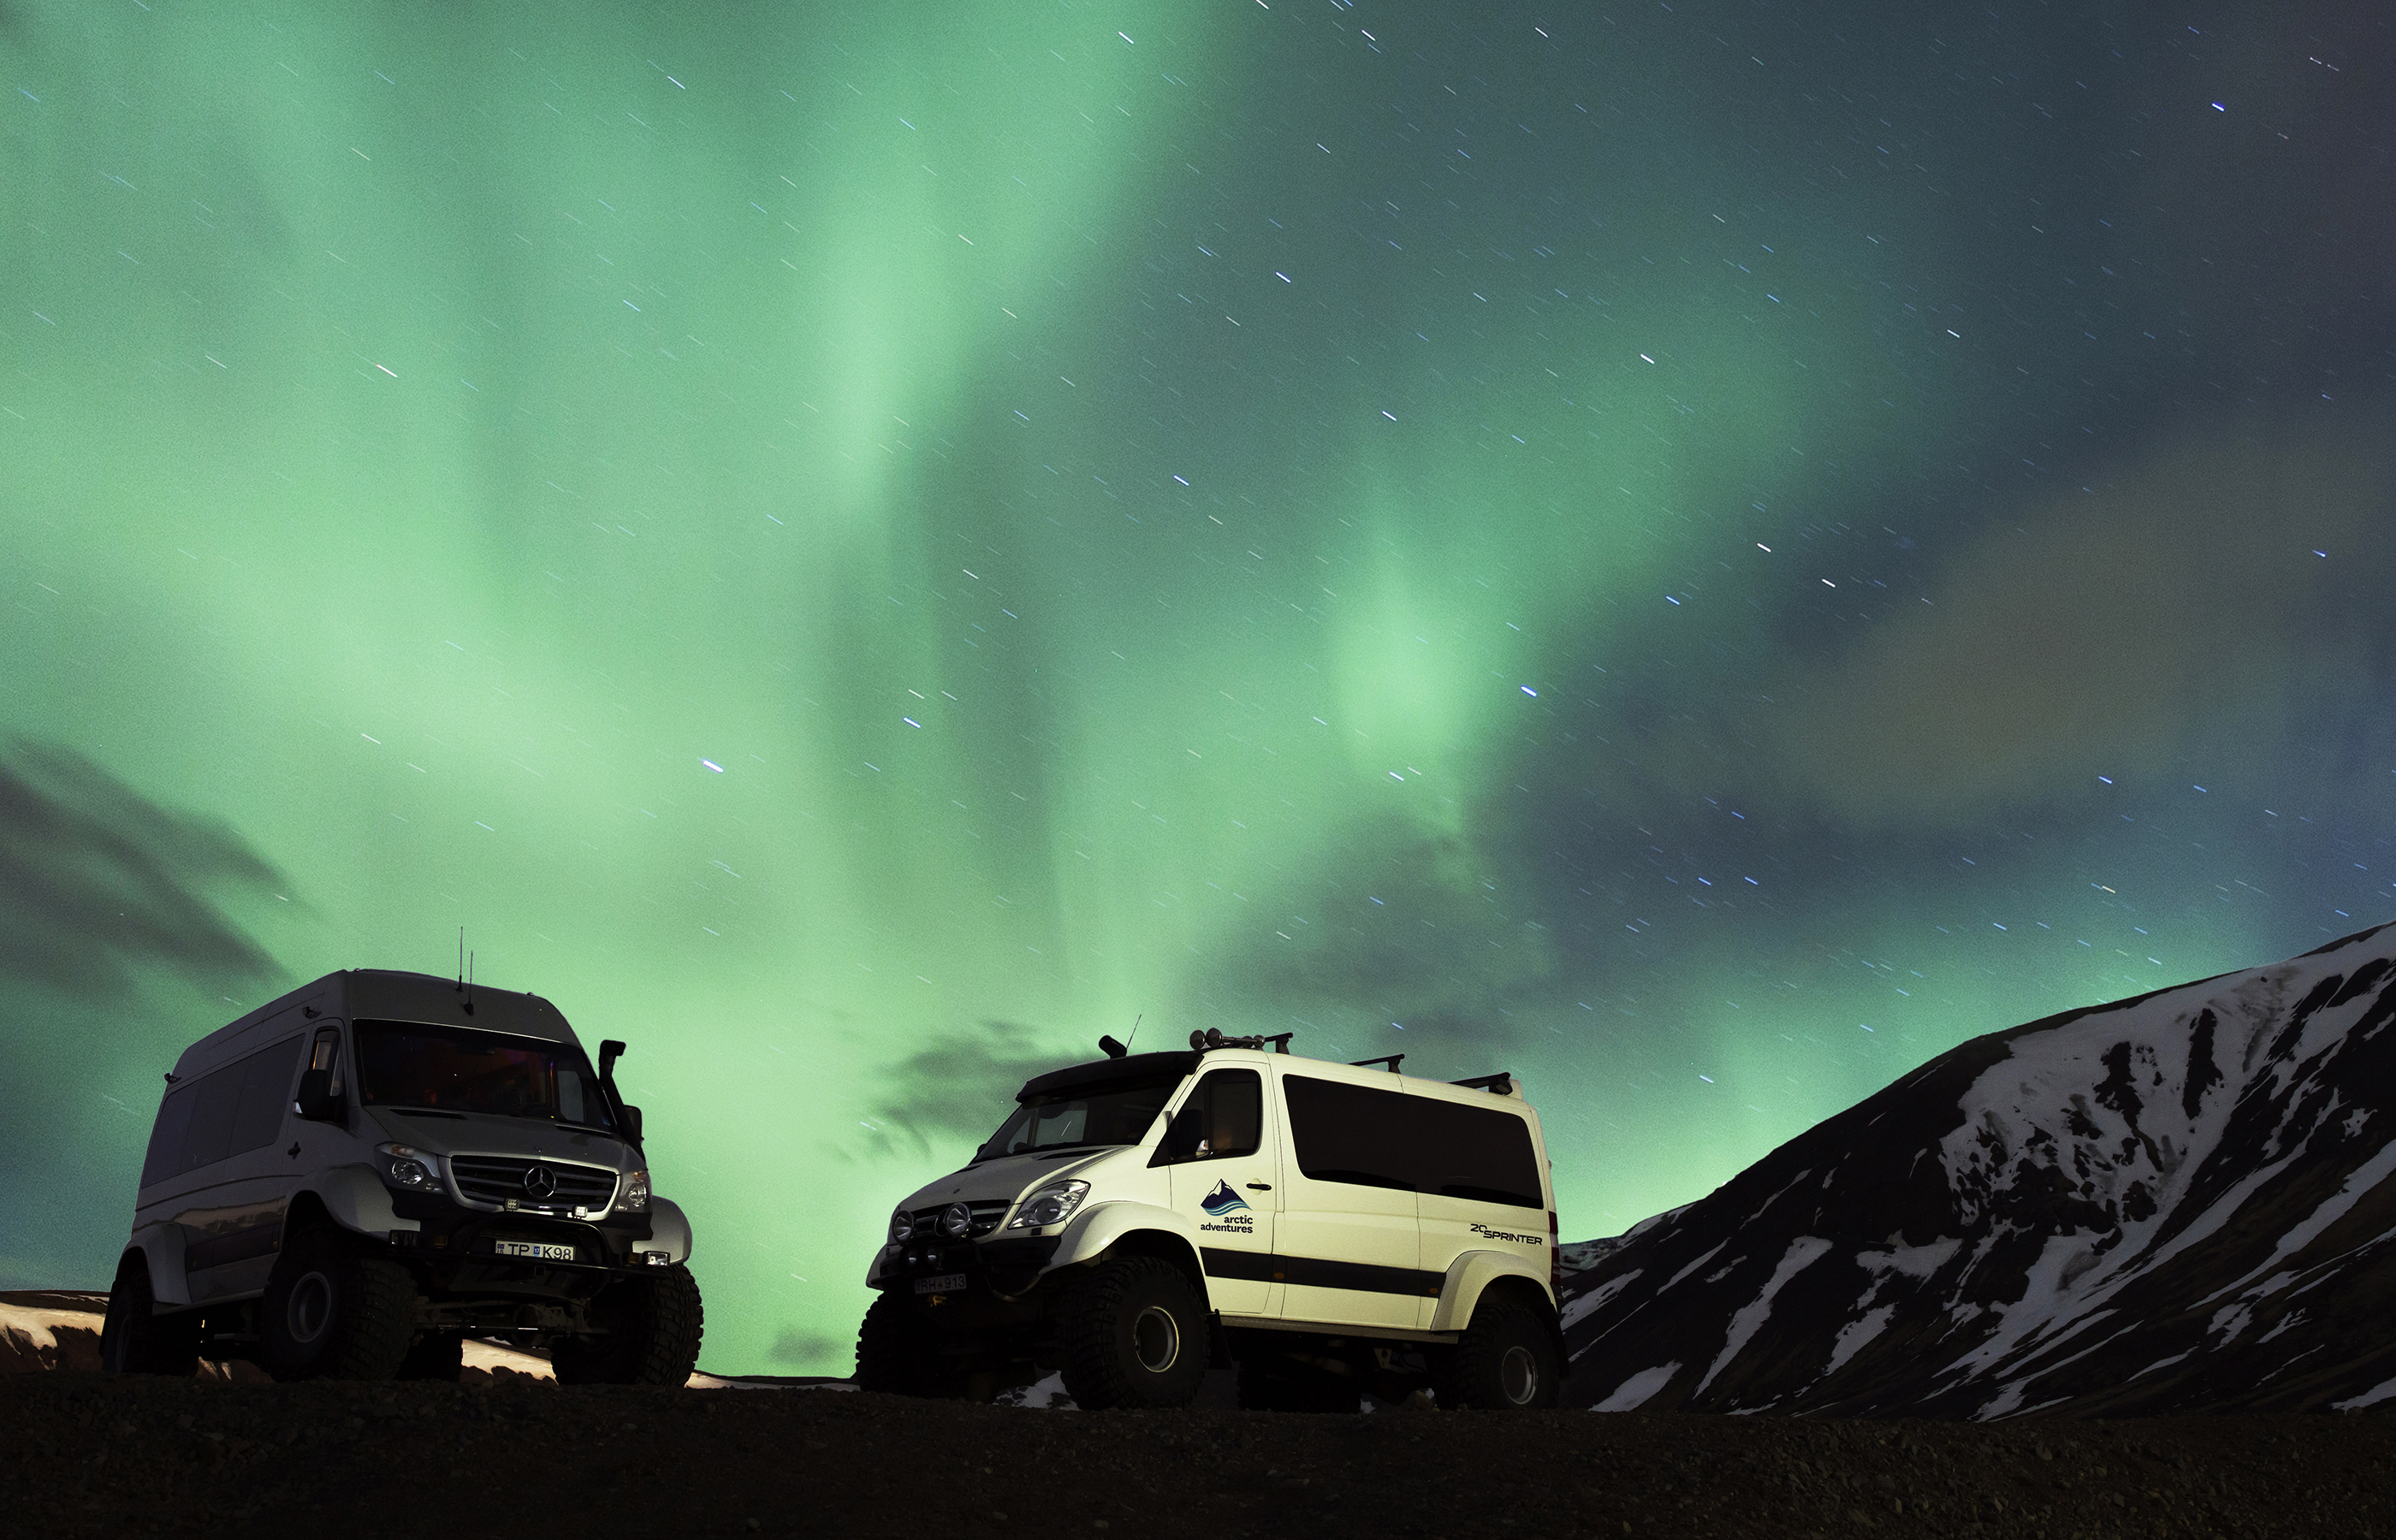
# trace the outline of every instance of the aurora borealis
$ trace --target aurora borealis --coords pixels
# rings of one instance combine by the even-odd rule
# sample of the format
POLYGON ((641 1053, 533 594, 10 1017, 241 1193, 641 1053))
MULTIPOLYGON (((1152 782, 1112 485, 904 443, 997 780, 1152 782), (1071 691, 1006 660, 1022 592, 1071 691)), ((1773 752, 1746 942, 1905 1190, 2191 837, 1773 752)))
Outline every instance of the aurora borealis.
POLYGON ((449 969, 461 925, 483 982, 549 995, 586 1038, 622 1037, 662 1190, 693 1215, 712 1369, 841 1372, 887 1206, 994 1126, 1016 1082, 1138 1027, 1143 1049, 1212 1025, 1444 1076, 1516 1069, 1546 1119, 1568 1238, 1607 1234, 1684 1201, 1956 1041, 2053 1011, 2275 959, 2396 915, 2396 687, 2389 22, 2364 7, 1763 5, 872 5, 726 8, 147 6, 131 1, 0 7, 0 726, 11 743, 0 789, 0 1287, 104 1286, 165 1065, 234 1012, 339 966, 449 969))

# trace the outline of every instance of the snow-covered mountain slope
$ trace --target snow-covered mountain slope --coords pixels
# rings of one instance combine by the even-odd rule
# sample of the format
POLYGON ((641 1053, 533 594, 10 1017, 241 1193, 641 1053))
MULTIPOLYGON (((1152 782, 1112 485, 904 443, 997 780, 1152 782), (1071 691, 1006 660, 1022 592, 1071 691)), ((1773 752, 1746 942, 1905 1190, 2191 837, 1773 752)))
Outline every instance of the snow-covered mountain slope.
POLYGON ((1779 1148, 1703 1200, 1644 1222, 1601 1251, 1564 1285, 1570 1403, 1603 1408, 1963 1417, 2396 1407, 2396 925, 2364 932, 2289 962, 2056 1016, 1968 1042, 1779 1148))

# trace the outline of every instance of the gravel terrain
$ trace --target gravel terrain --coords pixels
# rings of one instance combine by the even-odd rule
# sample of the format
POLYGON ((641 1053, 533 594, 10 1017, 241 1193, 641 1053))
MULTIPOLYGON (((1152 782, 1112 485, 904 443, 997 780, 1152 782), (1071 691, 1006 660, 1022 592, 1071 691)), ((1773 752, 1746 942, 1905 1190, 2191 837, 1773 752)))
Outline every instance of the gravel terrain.
POLYGON ((1559 1413, 1513 1416, 1395 1410, 1355 1415, 1039 1412, 820 1389, 696 1390, 569 1387, 504 1376, 473 1386, 319 1383, 281 1387, 61 1372, 0 1375, 0 1534, 359 1535, 680 1534, 1315 1536, 1643 1535, 2339 1536, 2396 1533, 2386 1502, 2396 1420, 2376 1415, 1973 1424, 1559 1413))

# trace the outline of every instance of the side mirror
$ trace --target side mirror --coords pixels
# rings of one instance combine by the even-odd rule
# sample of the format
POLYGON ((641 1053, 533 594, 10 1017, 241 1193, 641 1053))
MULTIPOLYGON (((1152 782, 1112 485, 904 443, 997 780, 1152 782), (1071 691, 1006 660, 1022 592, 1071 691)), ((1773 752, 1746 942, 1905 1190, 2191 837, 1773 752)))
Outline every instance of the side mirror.
POLYGON ((1204 1135, 1205 1114, 1204 1107, 1193 1104, 1183 1109, 1168 1126, 1150 1164, 1155 1166, 1182 1163, 1194 1160, 1204 1135))
POLYGON ((341 1097, 332 1090, 330 1069, 313 1069, 303 1072, 293 1105, 294 1114, 304 1121, 333 1123, 345 1122, 345 1109, 341 1097))
POLYGON ((628 1142, 638 1147, 642 1141, 643 1118, 641 1108, 625 1104, 622 1108, 628 1142))

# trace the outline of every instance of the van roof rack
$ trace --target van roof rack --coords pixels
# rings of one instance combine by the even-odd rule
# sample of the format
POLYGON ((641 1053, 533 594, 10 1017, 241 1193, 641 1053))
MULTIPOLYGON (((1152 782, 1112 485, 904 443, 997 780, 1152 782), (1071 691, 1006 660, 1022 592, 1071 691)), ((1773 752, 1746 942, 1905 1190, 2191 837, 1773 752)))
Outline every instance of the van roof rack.
POLYGON ((1208 1029, 1202 1032, 1194 1029, 1190 1036, 1191 1049, 1201 1052, 1220 1048, 1239 1048, 1260 1049, 1271 1043, 1276 1052, 1285 1055, 1289 1053, 1288 1043, 1295 1034, 1291 1031, 1270 1035, 1226 1036, 1218 1029, 1208 1029))
POLYGON ((1352 1067, 1369 1067, 1377 1065, 1386 1065, 1391 1073, 1399 1073, 1399 1066, 1406 1055, 1402 1053, 1378 1057, 1370 1058, 1350 1062, 1352 1067))
POLYGON ((1468 1089, 1484 1089, 1500 1095, 1510 1095, 1513 1088, 1513 1078, 1510 1072, 1501 1071, 1493 1074, 1457 1080, 1450 1082, 1468 1089))

